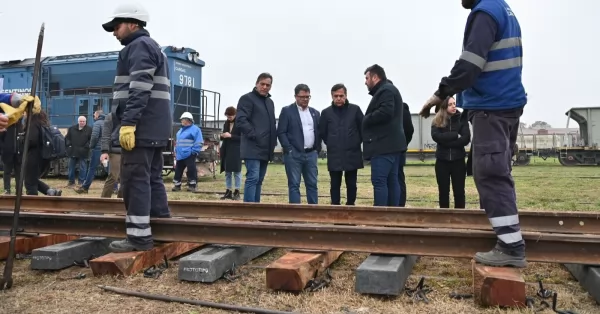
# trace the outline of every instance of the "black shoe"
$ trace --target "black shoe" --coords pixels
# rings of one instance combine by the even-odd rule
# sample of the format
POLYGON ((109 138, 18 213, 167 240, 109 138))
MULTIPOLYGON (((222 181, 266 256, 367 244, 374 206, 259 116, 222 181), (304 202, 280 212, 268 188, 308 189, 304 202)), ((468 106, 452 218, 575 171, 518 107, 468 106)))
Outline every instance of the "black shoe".
POLYGON ((174 186, 172 189, 173 192, 181 191, 181 186, 174 186))
POLYGON ((224 195, 219 199, 223 200, 228 199, 232 199, 232 191, 228 189, 227 189, 224 195))
POLYGON ((239 200, 240 198, 240 193, 238 189, 236 189, 233 194, 232 197, 233 200, 239 200))
POLYGON ((188 192, 196 192, 197 190, 196 186, 188 186, 187 189, 188 192))

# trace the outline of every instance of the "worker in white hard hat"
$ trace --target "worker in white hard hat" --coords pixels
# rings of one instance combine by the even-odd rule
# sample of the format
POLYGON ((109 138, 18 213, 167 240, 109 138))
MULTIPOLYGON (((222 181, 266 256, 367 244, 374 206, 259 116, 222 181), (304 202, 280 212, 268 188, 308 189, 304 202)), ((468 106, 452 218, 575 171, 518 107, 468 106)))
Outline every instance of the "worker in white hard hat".
POLYGON ((176 160, 175 167, 175 172, 173 181, 174 185, 171 191, 179 191, 181 190, 183 171, 187 168, 187 190, 191 192, 196 192, 197 176, 196 159, 202 149, 203 143, 203 138, 201 130, 197 125, 194 125, 194 118, 190 112, 184 112, 180 117, 182 128, 176 133, 175 156, 176 160))
POLYGON ((110 21, 102 25, 107 32, 112 32, 124 47, 119 53, 114 84, 112 119, 113 125, 111 135, 112 145, 121 147, 121 181, 124 201, 127 212, 126 217, 126 239, 112 242, 109 249, 114 252, 145 251, 153 248, 154 244, 150 224, 150 217, 165 218, 171 217, 166 192, 162 178, 163 162, 163 150, 167 147, 172 129, 171 97, 170 90, 171 85, 166 57, 157 42, 151 38, 145 27, 149 19, 148 12, 139 4, 126 4, 118 7, 110 17, 110 21))

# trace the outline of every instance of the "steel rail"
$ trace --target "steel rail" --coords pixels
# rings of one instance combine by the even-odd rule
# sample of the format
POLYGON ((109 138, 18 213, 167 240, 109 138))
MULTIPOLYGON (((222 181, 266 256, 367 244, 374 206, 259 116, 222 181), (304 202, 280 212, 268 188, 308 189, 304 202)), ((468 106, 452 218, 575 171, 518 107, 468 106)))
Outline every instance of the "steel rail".
MULTIPOLYGON (((152 219, 151 224, 155 241, 178 242, 214 243, 234 245, 246 245, 318 250, 333 250, 390 254, 467 258, 471 258, 475 252, 488 250, 496 244, 496 236, 492 231, 377 227, 251 222, 172 218, 152 219)), ((533 233, 524 231, 524 237, 527 242, 527 256, 529 261, 556 263, 600 264, 600 236, 533 233)), ((124 237, 125 225, 122 217, 24 212, 20 218, 19 227, 28 232, 89 236, 124 237)), ((0 211, 0 228, 10 228, 12 224, 12 212, 0 211)))
MULTIPOLYGON (((484 212, 480 210, 466 209, 403 208, 395 207, 345 206, 289 204, 280 204, 228 202, 171 200, 169 204, 173 217, 278 221, 336 224, 347 224, 402 227, 491 230, 491 226, 484 212)), ((520 223, 523 231, 571 234, 593 234, 600 235, 600 213, 586 212, 525 211, 520 211, 520 223)), ((24 196, 21 204, 23 211, 52 212, 62 213, 75 212, 97 214, 125 215, 125 209, 122 199, 97 198, 24 196)), ((15 196, 0 196, 0 210, 11 210, 15 196)))

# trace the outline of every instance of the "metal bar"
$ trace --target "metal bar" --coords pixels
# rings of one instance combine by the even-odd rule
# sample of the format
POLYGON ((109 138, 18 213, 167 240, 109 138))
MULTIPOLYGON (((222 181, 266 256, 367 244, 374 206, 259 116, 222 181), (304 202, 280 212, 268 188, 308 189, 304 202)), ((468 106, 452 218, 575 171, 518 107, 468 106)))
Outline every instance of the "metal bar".
MULTIPOLYGON (((192 218, 232 219, 344 224, 405 227, 492 230, 488 220, 483 210, 382 207, 314 205, 288 204, 278 204, 172 200, 169 205, 173 216, 192 218)), ((588 212, 520 211, 521 228, 525 231, 576 234, 600 234, 600 214, 588 212)), ((74 212, 125 215, 125 208, 121 199, 63 197, 57 198, 30 196, 23 196, 22 207, 24 211, 74 212)), ((0 210, 8 210, 14 203, 14 196, 0 196, 0 210)))
MULTIPOLYGON (((317 250, 333 250, 389 254, 470 258, 478 251, 487 251, 496 244, 496 236, 492 231, 377 227, 369 227, 326 225, 225 221, 170 218, 172 219, 153 219, 151 225, 155 241, 213 243, 236 245, 248 245, 317 250)), ((524 232, 523 236, 527 242, 527 256, 529 261, 557 263, 575 263, 591 265, 600 264, 600 236, 591 236, 524 232)), ((62 214, 32 213, 22 213, 19 226, 28 232, 90 236, 124 237, 125 224, 123 217, 62 214)), ((0 228, 11 227, 12 212, 0 211, 0 228)))

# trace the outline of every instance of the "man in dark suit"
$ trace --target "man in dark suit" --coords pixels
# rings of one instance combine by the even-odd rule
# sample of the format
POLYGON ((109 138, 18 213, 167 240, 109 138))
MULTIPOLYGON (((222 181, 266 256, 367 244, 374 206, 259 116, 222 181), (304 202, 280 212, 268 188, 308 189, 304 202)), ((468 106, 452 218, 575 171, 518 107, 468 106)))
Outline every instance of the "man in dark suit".
POLYGON ((243 201, 260 203, 262 185, 267 169, 268 163, 273 160, 275 147, 277 143, 276 124, 274 110, 274 103, 269 92, 272 86, 272 76, 268 73, 261 73, 256 80, 255 86, 252 91, 240 97, 237 107, 236 114, 236 118, 237 126, 241 132, 240 147, 240 155, 245 164, 246 170, 246 176, 243 201))
POLYGON ((286 173, 288 179, 289 203, 301 203, 299 186, 300 187, 301 175, 304 179, 308 204, 318 204, 318 167, 317 165, 318 155, 321 150, 321 141, 318 130, 318 122, 320 118, 320 114, 317 110, 308 107, 310 97, 310 90, 308 86, 304 84, 300 84, 295 87, 295 94, 296 102, 281 109, 277 130, 278 137, 284 152, 284 161, 286 173))

